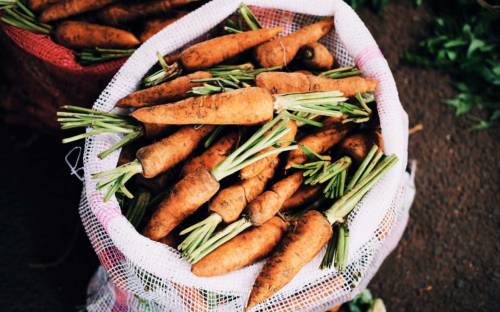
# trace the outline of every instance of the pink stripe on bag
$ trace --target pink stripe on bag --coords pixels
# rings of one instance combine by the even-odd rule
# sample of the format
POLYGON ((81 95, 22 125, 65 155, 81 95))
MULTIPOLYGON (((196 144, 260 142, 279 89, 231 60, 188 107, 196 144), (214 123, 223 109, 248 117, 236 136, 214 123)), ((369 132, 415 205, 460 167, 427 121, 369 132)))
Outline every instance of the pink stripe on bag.
POLYGON ((359 54, 355 56, 355 64, 360 68, 362 68, 366 63, 371 62, 375 59, 379 58, 384 59, 384 57, 381 51, 377 45, 372 45, 363 50, 359 54))

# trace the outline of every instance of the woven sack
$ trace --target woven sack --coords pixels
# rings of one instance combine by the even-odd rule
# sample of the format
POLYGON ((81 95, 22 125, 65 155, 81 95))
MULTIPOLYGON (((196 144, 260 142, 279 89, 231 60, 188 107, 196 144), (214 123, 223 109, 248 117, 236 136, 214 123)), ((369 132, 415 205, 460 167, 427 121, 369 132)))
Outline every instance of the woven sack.
MULTIPOLYGON (((366 76, 377 79, 380 83, 376 93, 377 107, 387 154, 395 154, 400 158, 398 162, 363 199, 350 215, 347 221, 350 229, 350 248, 348 265, 345 271, 339 272, 334 269, 320 270, 319 265, 324 254, 324 250, 298 273, 291 282, 272 297, 256 307, 256 311, 321 311, 350 299, 366 285, 390 251, 395 247, 406 225, 412 194, 408 176, 405 172, 407 160, 408 118, 400 103, 395 83, 387 63, 369 32, 354 11, 341 0, 246 0, 265 27, 282 26, 289 33, 324 16, 335 16, 335 29, 321 40, 335 55, 340 66, 356 64, 366 76)), ((89 311, 241 311, 244 307, 252 285, 263 263, 259 263, 220 277, 200 278, 190 273, 190 266, 175 249, 149 239, 138 233, 122 214, 116 198, 103 203, 103 196, 96 188, 96 182, 90 174, 117 167, 118 151, 101 161, 96 155, 119 140, 118 135, 101 135, 86 140, 84 156, 84 187, 80 208, 83 224, 102 266, 89 286, 88 307, 89 311)), ((155 62, 157 52, 167 54, 184 46, 204 35, 238 8, 241 0, 214 0, 179 20, 144 43, 127 61, 104 90, 93 106, 97 110, 110 111, 119 99, 136 89, 142 77, 155 62)))

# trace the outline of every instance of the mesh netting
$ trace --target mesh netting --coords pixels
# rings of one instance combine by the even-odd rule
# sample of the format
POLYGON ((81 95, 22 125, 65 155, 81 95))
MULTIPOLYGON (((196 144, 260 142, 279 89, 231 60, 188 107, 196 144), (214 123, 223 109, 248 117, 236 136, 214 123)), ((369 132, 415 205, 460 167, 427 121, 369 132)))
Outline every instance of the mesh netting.
MULTIPOLYGON (((286 34, 315 21, 321 16, 335 16, 335 31, 324 37, 321 42, 335 53, 340 66, 356 64, 366 75, 380 81, 376 96, 386 153, 397 155, 400 160, 364 198, 349 216, 350 242, 349 264, 344 272, 337 272, 334 268, 327 270, 318 269, 325 250, 302 269, 292 281, 274 296, 254 309, 265 311, 291 311, 306 310, 320 311, 351 298, 373 275, 382 261, 396 244, 406 224, 407 208, 403 205, 407 190, 404 170, 407 160, 408 117, 400 105, 395 84, 388 65, 367 29, 351 8, 341 1, 273 0, 244 1, 251 6, 258 19, 266 26, 283 26, 286 34)), ((182 259, 177 251, 163 244, 151 240, 138 233, 122 214, 115 198, 103 203, 103 195, 96 191, 96 181, 91 178, 92 173, 115 168, 119 153, 118 151, 101 161, 96 155, 119 140, 118 135, 101 135, 87 140, 84 153, 85 186, 80 207, 80 212, 86 231, 102 265, 91 286, 92 293, 89 297, 89 310, 96 311, 123 310, 172 311, 229 311, 242 310, 262 262, 220 277, 200 278, 190 273, 190 265, 182 259)), ((94 108, 106 111, 111 110, 119 99, 136 89, 142 77, 155 62, 157 52, 167 54, 204 35, 238 8, 240 0, 214 0, 184 17, 143 44, 123 66, 95 103, 94 108)))

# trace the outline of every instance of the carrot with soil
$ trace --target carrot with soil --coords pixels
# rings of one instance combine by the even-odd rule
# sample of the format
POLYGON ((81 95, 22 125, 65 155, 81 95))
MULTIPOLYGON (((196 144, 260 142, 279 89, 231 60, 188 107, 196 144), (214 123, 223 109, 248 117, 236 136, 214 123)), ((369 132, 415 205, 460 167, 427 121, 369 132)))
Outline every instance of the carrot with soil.
POLYGON ((181 231, 181 235, 189 234, 178 247, 179 250, 186 256, 187 256, 207 240, 208 240, 216 228, 221 222, 228 223, 236 221, 246 206, 250 202, 263 192, 267 184, 273 177, 278 163, 278 159, 274 159, 272 163, 255 177, 241 181, 226 188, 219 192, 210 202, 208 206, 211 213, 207 218, 181 231))
POLYGON ((352 189, 339 199, 328 209, 323 213, 314 210, 305 213, 300 219, 296 227, 286 235, 283 242, 267 261, 257 278, 252 289, 247 305, 246 310, 250 310, 251 308, 267 299, 273 295, 293 279, 296 274, 310 261, 316 256, 333 235, 332 225, 344 218, 357 204, 361 199, 397 161, 397 156, 387 156, 363 179, 352 189))
POLYGON ((181 52, 180 60, 184 67, 190 70, 197 70, 207 68, 220 63, 231 58, 272 38, 282 31, 282 29, 278 27, 277 28, 261 29, 243 32, 235 34, 226 35, 207 40, 192 46, 181 52))
POLYGON ((27 3, 28 6, 34 11, 39 11, 47 6, 61 1, 62 0, 28 0, 27 3))
POLYGON ((180 11, 176 12, 175 16, 167 19, 155 19, 145 22, 144 28, 139 37, 143 43, 166 27, 175 22, 190 12, 184 11, 180 11))
POLYGON ((118 3, 105 8, 98 13, 98 19, 104 23, 114 25, 119 25, 134 21, 148 16, 171 12, 171 10, 197 1, 198 0, 155 0, 153 1, 149 1, 145 3, 137 2, 139 3, 118 3))
POLYGON ((152 178, 162 173, 176 165, 189 156, 208 134, 213 130, 213 126, 205 126, 199 127, 189 126, 185 126, 165 138, 150 145, 140 148, 136 154, 136 160, 111 170, 99 173, 93 174, 93 177, 100 180, 97 184, 97 189, 107 189, 104 199, 106 201, 118 191, 123 192, 127 197, 132 198, 133 196, 125 187, 126 182, 135 175, 140 173, 147 178, 152 178))
POLYGON ((201 167, 193 173, 185 176, 175 185, 170 193, 159 205, 148 224, 144 233, 146 236, 154 240, 158 240, 167 235, 182 221, 210 199, 219 190, 219 181, 226 177, 231 175, 252 163, 271 154, 293 149, 297 146, 289 146, 270 151, 266 154, 256 154, 269 146, 276 144, 289 130, 285 127, 288 122, 288 118, 282 115, 280 115, 263 126, 243 144, 232 153, 223 161, 210 171, 201 167), (269 132, 272 127, 276 128, 269 132))
POLYGON ((184 176, 189 174, 195 171, 199 168, 204 168, 210 170, 214 168, 218 164, 225 159, 238 144, 240 137, 240 133, 237 131, 232 131, 221 138, 200 155, 195 157, 190 160, 183 166, 181 175, 184 176))
POLYGON ((44 10, 42 12, 39 18, 41 22, 45 23, 63 19, 71 16, 76 15, 90 11, 96 10, 104 7, 116 1, 117 0, 62 0, 64 1, 57 2, 49 6, 44 10))
POLYGON ((168 102, 182 99, 186 97, 188 92, 194 87, 200 86, 203 84, 199 82, 193 82, 193 80, 208 78, 212 77, 209 72, 199 71, 183 76, 174 79, 143 90, 136 91, 119 100, 116 105, 118 107, 141 107, 148 106, 162 102, 168 102))
POLYGON ((312 203, 311 202, 316 199, 321 192, 321 187, 318 185, 314 186, 303 186, 295 193, 283 203, 282 210, 290 210, 298 208, 306 204, 312 203))
POLYGON ((83 22, 71 21, 66 21, 57 26, 54 34, 57 41, 65 46, 78 49, 85 48, 91 48, 95 47, 104 48, 131 48, 140 44, 140 41, 130 32, 115 28, 83 22))
POLYGON ((350 77, 338 79, 333 79, 322 76, 307 75, 307 74, 296 72, 291 73, 285 72, 266 72, 259 74, 256 78, 256 85, 266 89, 273 93, 307 92, 330 91, 340 91, 342 96, 350 97, 359 93, 374 92, 378 84, 376 80, 370 78, 356 77, 350 77))
POLYGON ((261 226, 254 227, 242 233, 221 246, 193 265, 191 270, 195 275, 203 277, 209 277, 221 275, 240 269, 255 262, 269 254, 280 241, 288 227, 285 221, 281 218, 276 216, 272 218, 261 226))
POLYGON ((308 68, 312 70, 326 70, 330 69, 333 65, 334 61, 334 56, 330 52, 327 47, 318 42, 314 42, 306 45, 300 49, 300 58, 303 64, 308 68))
POLYGON ((261 66, 263 67, 286 66, 294 59, 300 48, 308 44, 314 43, 324 36, 329 33, 333 26, 333 18, 327 18, 313 24, 308 25, 291 34, 284 37, 280 37, 267 43, 262 44, 256 48, 256 57, 261 66))

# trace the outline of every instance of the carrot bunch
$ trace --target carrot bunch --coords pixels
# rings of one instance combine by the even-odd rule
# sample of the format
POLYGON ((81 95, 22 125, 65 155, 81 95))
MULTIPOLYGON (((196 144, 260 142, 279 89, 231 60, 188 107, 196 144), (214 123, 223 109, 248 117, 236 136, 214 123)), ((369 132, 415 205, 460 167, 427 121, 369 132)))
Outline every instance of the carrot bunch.
POLYGON ((186 11, 176 11, 182 7, 192 9, 199 5, 198 0, 151 0, 146 3, 128 2, 122 3, 115 0, 96 0, 92 1, 72 0, 30 0, 25 4, 20 0, 0 0, 1 20, 7 24, 28 30, 35 33, 51 35, 60 44, 76 51, 77 61, 83 65, 87 65, 119 58, 127 57, 132 54, 138 45, 186 14, 186 11))
MULTIPOLYGON (((176 247, 184 258, 192 264, 192 272, 199 276, 210 277, 228 273, 269 257, 253 288, 248 304, 248 309, 267 299, 289 282, 299 271, 328 244, 321 268, 335 267, 340 270, 348 265, 349 230, 344 220, 365 194, 397 161, 396 157, 383 155, 380 127, 374 106, 377 81, 366 77, 355 67, 335 67, 335 55, 318 41, 333 29, 333 18, 323 19, 284 36, 281 28, 264 28, 247 7, 242 6, 236 19, 233 15, 222 25, 224 33, 165 56, 158 55, 158 63, 145 76, 139 89, 117 100, 117 111, 107 112, 69 107, 58 115, 64 129, 87 128, 87 132, 70 137, 65 142, 106 134, 121 135, 122 140, 97 155, 102 158, 123 147, 119 166, 108 171, 92 173, 105 201, 116 195, 126 202, 138 203, 130 210, 131 219, 147 238, 176 247), (156 195, 145 209, 143 186, 156 195), (133 198, 139 190, 139 198, 133 198)), ((100 17, 113 15, 113 25, 120 25, 141 15, 126 15, 133 5, 115 3, 100 17)))

